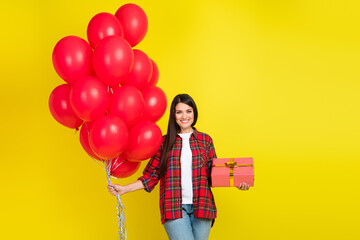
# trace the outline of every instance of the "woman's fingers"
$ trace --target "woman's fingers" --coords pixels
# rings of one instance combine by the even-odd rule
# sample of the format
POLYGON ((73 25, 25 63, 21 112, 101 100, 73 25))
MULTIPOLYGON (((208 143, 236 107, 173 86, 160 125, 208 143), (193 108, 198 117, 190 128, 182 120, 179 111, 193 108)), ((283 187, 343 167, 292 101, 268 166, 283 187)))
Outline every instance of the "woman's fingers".
POLYGON ((248 190, 249 189, 249 185, 247 183, 244 182, 240 183, 240 184, 237 188, 241 190, 248 190))
POLYGON ((116 195, 118 194, 121 195, 126 192, 123 191, 125 190, 123 186, 116 184, 110 184, 109 182, 107 189, 108 187, 108 190, 111 194, 115 196, 116 195))
POLYGON ((114 190, 109 190, 110 194, 114 195, 114 196, 118 193, 114 190))
POLYGON ((117 192, 114 185, 112 184, 108 184, 107 188, 108 188, 109 193, 115 196, 117 193, 117 192))

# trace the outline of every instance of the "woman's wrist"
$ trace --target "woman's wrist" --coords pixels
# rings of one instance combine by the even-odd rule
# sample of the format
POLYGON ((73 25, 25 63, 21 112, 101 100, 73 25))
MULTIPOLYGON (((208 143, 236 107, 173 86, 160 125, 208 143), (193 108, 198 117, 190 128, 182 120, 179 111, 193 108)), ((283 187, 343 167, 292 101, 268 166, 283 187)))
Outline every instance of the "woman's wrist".
POLYGON ((124 186, 124 189, 125 193, 131 192, 139 190, 144 189, 144 187, 143 183, 139 180, 138 180, 134 182, 124 186))

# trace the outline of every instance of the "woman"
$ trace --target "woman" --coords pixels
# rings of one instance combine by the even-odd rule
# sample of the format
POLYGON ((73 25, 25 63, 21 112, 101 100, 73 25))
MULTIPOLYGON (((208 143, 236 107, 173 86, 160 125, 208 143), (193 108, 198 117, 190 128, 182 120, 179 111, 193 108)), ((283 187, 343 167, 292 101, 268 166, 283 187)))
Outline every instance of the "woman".
MULTIPOLYGON (((151 192, 160 180, 160 200, 161 220, 170 240, 203 240, 208 239, 210 229, 217 213, 213 195, 210 186, 212 159, 217 157, 215 151, 211 137, 204 133, 198 131, 194 127, 196 123, 198 115, 196 104, 192 98, 186 94, 179 94, 173 100, 171 106, 167 134, 163 138, 163 142, 158 152, 151 158, 143 172, 143 176, 139 178, 136 182, 123 186, 115 184, 109 184, 108 188, 110 193, 114 195, 118 194, 121 195, 130 192, 142 189, 151 192)), ((248 190, 249 186, 243 182, 238 188, 242 190, 248 190)))

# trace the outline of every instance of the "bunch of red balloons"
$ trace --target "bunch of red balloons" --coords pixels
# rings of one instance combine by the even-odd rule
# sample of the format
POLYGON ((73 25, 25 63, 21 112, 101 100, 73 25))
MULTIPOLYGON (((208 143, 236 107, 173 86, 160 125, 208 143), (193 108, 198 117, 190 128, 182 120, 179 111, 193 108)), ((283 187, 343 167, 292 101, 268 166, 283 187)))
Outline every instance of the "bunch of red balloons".
POLYGON ((138 6, 134 4, 125 4, 116 11, 115 15, 103 12, 95 15, 90 21, 87 28, 88 42, 78 36, 67 36, 60 40, 54 48, 52 57, 53 65, 57 73, 66 83, 55 88, 52 92, 49 99, 49 106, 51 114, 58 122, 67 127, 77 129, 81 126, 80 135, 80 142, 85 151, 92 157, 107 163, 111 163, 111 175, 119 178, 131 176, 140 167, 140 162, 149 158, 156 153, 162 142, 162 133, 156 123, 163 115, 166 109, 167 102, 165 93, 156 85, 159 77, 159 73, 156 63, 142 51, 134 48, 145 36, 148 28, 148 22, 145 12, 138 6))

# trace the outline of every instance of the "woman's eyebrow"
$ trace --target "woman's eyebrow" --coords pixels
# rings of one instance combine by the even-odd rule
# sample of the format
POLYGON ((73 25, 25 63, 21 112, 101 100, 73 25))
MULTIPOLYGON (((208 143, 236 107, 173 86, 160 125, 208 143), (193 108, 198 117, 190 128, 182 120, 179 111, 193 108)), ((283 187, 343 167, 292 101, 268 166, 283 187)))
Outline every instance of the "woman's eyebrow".
MULTIPOLYGON (((188 109, 184 110, 186 111, 192 111, 192 109, 190 108, 188 109)), ((174 110, 177 112, 181 112, 183 110, 174 110)))

